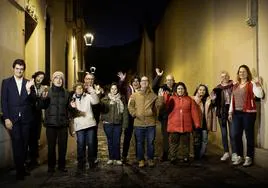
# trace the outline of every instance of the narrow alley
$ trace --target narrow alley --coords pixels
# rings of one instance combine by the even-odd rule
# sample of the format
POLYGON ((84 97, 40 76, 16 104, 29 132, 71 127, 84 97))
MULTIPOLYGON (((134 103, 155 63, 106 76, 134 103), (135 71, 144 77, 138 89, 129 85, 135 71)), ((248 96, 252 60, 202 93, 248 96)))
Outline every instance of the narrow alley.
MULTIPOLYGON (((77 175, 75 154, 69 156, 67 164, 68 172, 66 173, 57 172, 52 176, 48 176, 47 171, 47 165, 43 164, 32 171, 31 176, 26 177, 25 181, 15 181, 15 171, 13 170, 1 174, 0 183, 0 188, 7 187, 11 188, 20 187, 31 187, 56 188, 101 187, 160 187, 166 187, 170 188, 177 187, 204 187, 208 188, 221 187, 268 187, 268 169, 262 168, 256 165, 249 168, 245 168, 241 166, 237 167, 233 167, 230 162, 224 163, 219 160, 221 154, 219 150, 213 146, 209 146, 208 154, 205 159, 198 161, 191 160, 189 164, 183 163, 182 162, 175 165, 171 164, 168 162, 158 162, 161 147, 160 139, 156 139, 156 166, 153 168, 146 167, 140 169, 135 161, 135 157, 133 149, 133 141, 132 144, 129 160, 127 164, 122 166, 110 166, 106 164, 107 158, 107 143, 102 126, 99 126, 98 136, 99 140, 99 157, 100 161, 97 167, 93 169, 87 169, 85 173, 77 175)), ((157 137, 161 136, 159 127, 158 125, 157 137)))

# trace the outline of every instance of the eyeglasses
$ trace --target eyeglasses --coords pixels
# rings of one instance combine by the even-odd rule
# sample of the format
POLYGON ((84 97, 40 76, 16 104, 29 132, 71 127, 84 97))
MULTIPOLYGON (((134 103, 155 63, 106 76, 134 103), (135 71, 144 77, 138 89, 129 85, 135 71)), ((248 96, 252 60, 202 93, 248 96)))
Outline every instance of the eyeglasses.
POLYGON ((85 80, 94 80, 94 78, 85 78, 85 80))

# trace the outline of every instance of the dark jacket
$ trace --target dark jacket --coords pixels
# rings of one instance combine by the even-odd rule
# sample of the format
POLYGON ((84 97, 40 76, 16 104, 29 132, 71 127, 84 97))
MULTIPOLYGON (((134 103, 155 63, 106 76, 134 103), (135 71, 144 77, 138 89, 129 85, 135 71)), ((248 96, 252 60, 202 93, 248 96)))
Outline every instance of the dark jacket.
POLYGON ((123 113, 119 113, 119 109, 118 109, 116 104, 110 104, 111 99, 107 96, 106 96, 101 99, 102 112, 101 115, 101 120, 107 122, 115 124, 122 124, 122 127, 125 128, 128 126, 128 111, 126 103, 124 102, 125 100, 122 96, 121 99, 122 103, 123 101, 124 107, 123 113))
POLYGON ((26 88, 27 79, 23 78, 21 91, 21 95, 20 96, 18 90, 14 76, 11 77, 6 79, 2 81, 1 98, 1 103, 3 114, 3 119, 10 119, 14 125, 19 119, 19 114, 21 115, 20 117, 22 122, 25 123, 30 123, 33 119, 33 108, 35 97, 35 91, 31 90, 30 94, 27 93, 26 88))
POLYGON ((42 106, 46 109, 45 112, 45 126, 48 127, 67 127, 69 124, 69 115, 68 113, 70 98, 69 92, 62 87, 57 87, 53 85, 51 85, 53 86, 49 89, 47 98, 46 98, 41 102, 43 102, 42 106))
MULTIPOLYGON (((161 88, 162 88, 164 92, 168 93, 169 96, 173 95, 173 92, 175 88, 174 88, 176 84, 174 82, 172 89, 171 89, 166 85, 168 84, 163 84, 161 87, 160 85, 161 80, 162 76, 158 76, 158 74, 154 79, 153 81, 152 88, 155 94, 158 94, 158 90, 161 88)), ((170 110, 167 109, 165 105, 163 105, 159 110, 158 120, 161 121, 167 121, 170 110)))

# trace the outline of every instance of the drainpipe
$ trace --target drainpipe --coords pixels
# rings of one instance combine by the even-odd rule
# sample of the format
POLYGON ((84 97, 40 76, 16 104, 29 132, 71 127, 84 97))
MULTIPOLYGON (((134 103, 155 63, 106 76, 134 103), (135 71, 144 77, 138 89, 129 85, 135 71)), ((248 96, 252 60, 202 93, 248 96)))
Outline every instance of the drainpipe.
MULTIPOLYGON (((259 0, 248 0, 247 3, 247 19, 246 21, 249 27, 255 27, 255 43, 256 55, 255 60, 256 62, 255 67, 256 65, 256 70, 252 71, 253 78, 254 77, 260 78, 259 77, 259 30, 258 15, 259 11, 258 10, 259 4, 259 0)), ((262 146, 262 137, 265 136, 261 133, 263 132, 262 129, 260 121, 261 121, 260 110, 261 112, 261 107, 260 100, 262 99, 257 99, 257 111, 258 111, 256 119, 257 133, 257 141, 256 146, 257 148, 261 148, 262 146)))

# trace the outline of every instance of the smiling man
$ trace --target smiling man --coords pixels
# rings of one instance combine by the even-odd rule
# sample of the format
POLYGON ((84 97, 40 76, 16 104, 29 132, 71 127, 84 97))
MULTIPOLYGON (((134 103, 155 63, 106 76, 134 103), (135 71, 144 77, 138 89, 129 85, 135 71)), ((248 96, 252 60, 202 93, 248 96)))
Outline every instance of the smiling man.
POLYGON ((13 156, 16 169, 16 176, 17 180, 23 180, 25 175, 30 175, 30 173, 26 171, 24 166, 26 158, 30 124, 33 119, 33 115, 32 106, 34 101, 35 95, 33 88, 34 80, 28 81, 23 77, 26 66, 24 60, 20 59, 16 59, 13 64, 13 69, 14 75, 8 78, 3 80, 2 84, 1 95, 1 102, 5 126, 10 133, 12 142, 13 156))

